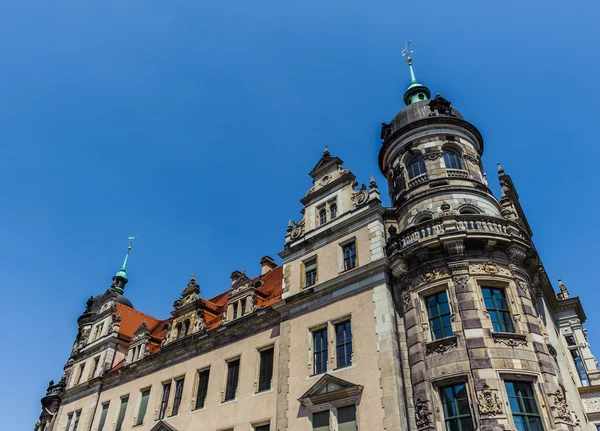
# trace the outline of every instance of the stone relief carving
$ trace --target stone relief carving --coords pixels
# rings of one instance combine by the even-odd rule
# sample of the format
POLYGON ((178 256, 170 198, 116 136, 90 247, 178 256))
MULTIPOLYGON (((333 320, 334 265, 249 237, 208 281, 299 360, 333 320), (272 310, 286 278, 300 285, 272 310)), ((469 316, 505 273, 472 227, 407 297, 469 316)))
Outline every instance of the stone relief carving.
POLYGON ((453 337, 446 340, 435 341, 430 343, 426 346, 426 356, 434 354, 444 354, 449 350, 453 348, 457 347, 457 341, 455 337, 453 337))
POLYGON ((404 310, 407 310, 410 304, 411 298, 411 294, 409 293, 407 293, 402 296, 402 300, 404 308, 404 310))
POLYGON ((451 215, 455 214, 455 211, 452 210, 452 206, 449 204, 445 202, 444 201, 440 207, 440 217, 451 215))
POLYGON ((291 238, 294 240, 300 237, 304 232, 305 224, 305 220, 303 219, 299 222, 293 222, 293 227, 291 233, 291 238))
POLYGON ((451 102, 444 98, 440 94, 436 94, 434 98, 430 100, 429 106, 430 110, 429 116, 433 117, 441 115, 448 116, 456 116, 452 113, 451 102))
POLYGON ((563 392, 559 388, 556 392, 548 394, 553 397, 553 404, 551 407, 555 414, 555 417, 568 422, 572 422, 571 412, 570 408, 566 399, 563 392))
POLYGON ((485 273, 495 275, 503 275, 510 276, 511 272, 507 269, 500 266, 495 263, 490 261, 490 262, 474 264, 470 266, 470 271, 474 273, 485 273))
POLYGON ((358 207, 364 204, 368 201, 369 197, 368 193, 366 190, 366 185, 362 184, 360 189, 357 191, 353 192, 351 198, 354 203, 355 206, 358 207))
POLYGON ((495 390, 492 390, 486 383, 482 389, 482 390, 478 392, 478 405, 480 413, 486 415, 490 416, 494 416, 498 414, 502 414, 501 401, 497 394, 495 390))
POLYGON ((466 285, 470 277, 468 274, 461 274, 463 275, 458 275, 453 277, 453 280, 455 284, 462 286, 466 285))
POLYGON ((441 157, 442 157, 443 153, 441 152, 433 152, 429 153, 425 153, 422 157, 426 160, 433 161, 441 157))
POLYGON ((194 333, 204 333, 208 330, 203 318, 199 316, 197 316, 194 323, 194 333))
POLYGON ((595 412, 600 412, 600 397, 595 394, 591 394, 591 396, 585 396, 585 394, 582 398, 586 412, 588 413, 595 412))
POLYGON ((324 186, 328 184, 331 180, 331 176, 327 174, 325 175, 324 175, 322 179, 319 181, 319 185, 324 186))
POLYGON ((418 428, 425 427, 431 423, 430 416, 433 414, 429 410, 428 406, 428 402, 419 397, 416 401, 415 406, 415 412, 416 424, 418 428))
POLYGON ((499 337, 498 334, 494 334, 494 340, 496 343, 503 344, 512 348, 513 348, 526 345, 527 343, 526 339, 521 337, 517 336, 517 334, 512 334, 515 336, 499 337))
POLYGON ((474 165, 478 165, 479 163, 479 159, 476 157, 466 154, 462 157, 469 162, 474 165))

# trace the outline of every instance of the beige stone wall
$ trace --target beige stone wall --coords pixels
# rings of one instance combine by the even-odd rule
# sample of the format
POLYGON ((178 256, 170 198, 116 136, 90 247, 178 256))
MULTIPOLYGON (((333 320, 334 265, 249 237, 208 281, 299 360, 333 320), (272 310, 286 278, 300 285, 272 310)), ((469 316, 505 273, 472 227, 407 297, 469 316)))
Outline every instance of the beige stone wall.
POLYGON ((384 411, 382 407, 377 336, 373 311, 373 290, 369 290, 306 313, 290 320, 290 334, 291 342, 289 367, 288 426, 289 431, 305 431, 310 429, 310 422, 305 409, 298 403, 298 398, 320 379, 322 375, 312 375, 312 342, 311 329, 349 317, 351 321, 353 338, 353 366, 336 370, 332 358, 335 347, 331 326, 328 331, 329 343, 329 354, 328 373, 336 377, 364 387, 357 409, 357 422, 361 430, 383 430, 384 411))
MULTIPOLYGON (((167 381, 185 376, 183 395, 179 414, 165 420, 180 431, 195 430, 201 425, 202 429, 218 430, 236 427, 236 430, 251 430, 251 425, 270 420, 274 424, 276 408, 276 394, 278 346, 278 327, 241 339, 237 342, 217 349, 182 363, 171 366, 167 366, 149 375, 127 382, 120 386, 103 391, 100 396, 92 430, 97 429, 99 418, 100 406, 107 401, 111 402, 104 431, 113 430, 117 420, 121 397, 129 395, 129 402, 122 431, 132 430, 148 431, 156 424, 162 393, 162 383, 167 381), (259 359, 258 349, 275 344, 275 353, 272 390, 256 394, 259 359), (239 383, 236 400, 223 403, 221 399, 226 377, 226 360, 240 357, 239 383), (192 409, 196 394, 197 371, 210 366, 210 374, 208 392, 204 408, 196 411, 192 409), (134 427, 134 419, 137 415, 140 401, 140 390, 152 387, 146 416, 143 425, 134 427)), ((94 394, 62 406, 57 430, 63 430, 66 423, 68 413, 81 409, 82 415, 81 424, 91 419, 95 402, 94 394)), ((172 407, 174 395, 174 384, 172 384, 170 403, 172 407)))

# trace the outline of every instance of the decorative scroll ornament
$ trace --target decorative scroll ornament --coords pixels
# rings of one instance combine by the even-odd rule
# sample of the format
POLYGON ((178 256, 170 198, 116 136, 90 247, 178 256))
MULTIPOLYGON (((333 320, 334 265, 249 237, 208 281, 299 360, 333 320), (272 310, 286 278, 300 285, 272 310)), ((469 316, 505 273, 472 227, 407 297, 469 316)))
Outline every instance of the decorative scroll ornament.
POLYGON ((571 411, 567 401, 566 400, 563 392, 559 389, 554 393, 548 394, 553 397, 554 403, 551 407, 555 414, 556 418, 569 422, 573 421, 572 420, 571 411))
POLYGON ((454 283, 463 287, 465 286, 469 279, 470 278, 468 274, 461 274, 463 275, 458 275, 453 277, 453 279, 454 283))
POLYGON ((429 153, 425 153, 422 157, 426 160, 433 161, 441 157, 442 157, 443 153, 441 152, 433 152, 429 153))
POLYGON ((432 414, 429 410, 427 400, 423 400, 422 398, 417 398, 415 405, 415 412, 416 424, 418 428, 425 427, 431 423, 430 418, 432 414))
POLYGON ((478 165, 479 163, 479 162, 478 158, 467 154, 466 154, 463 156, 465 160, 466 160, 472 164, 474 165, 478 165))
POLYGON ((498 414, 502 414, 501 401, 496 393, 496 391, 491 389, 486 383, 482 389, 482 390, 478 392, 478 405, 480 413, 486 415, 490 416, 494 416, 498 414))
POLYGON ((499 336, 501 335, 497 333, 494 333, 493 336, 495 342, 498 343, 503 344, 509 347, 513 348, 521 346, 525 346, 527 343, 526 338, 517 334, 511 334, 499 336))
POLYGON ((439 341, 435 341, 430 343, 426 346, 426 356, 437 354, 444 354, 449 350, 453 348, 457 347, 457 341, 455 337, 450 337, 452 338, 444 339, 439 341))
POLYGON ((303 218, 300 222, 293 222, 294 226, 291 232, 291 236, 292 240, 294 240, 298 238, 304 233, 305 221, 303 218))
POLYGON ((369 195, 367 191, 366 190, 366 185, 362 184, 360 189, 357 191, 353 192, 351 198, 354 203, 356 207, 358 207, 364 204, 368 201, 369 197, 369 195))

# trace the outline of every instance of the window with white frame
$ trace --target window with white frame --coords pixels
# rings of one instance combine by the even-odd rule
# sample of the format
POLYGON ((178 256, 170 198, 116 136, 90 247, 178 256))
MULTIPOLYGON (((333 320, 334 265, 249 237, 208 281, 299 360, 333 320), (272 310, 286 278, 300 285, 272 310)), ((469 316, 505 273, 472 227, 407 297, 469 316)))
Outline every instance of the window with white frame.
POLYGON ((197 371, 197 376, 198 384, 196 390, 196 397, 194 407, 194 409, 200 409, 204 408, 205 402, 208 392, 208 388, 210 373, 210 368, 205 369, 197 371))
POLYGON ((345 317, 336 320, 330 321, 311 330, 311 349, 310 366, 314 375, 325 373, 329 368, 336 369, 352 366, 353 362, 353 345, 351 321, 349 317, 345 317), (335 348, 333 352, 329 352, 329 345, 335 348), (333 353, 331 358, 329 358, 329 353, 333 353))
POLYGON ((351 242, 348 242, 341 245, 342 251, 343 263, 342 267, 343 271, 347 271, 356 267, 357 263, 356 241, 352 240, 351 242))
POLYGON ((97 431, 103 431, 105 425, 108 412, 110 404, 110 401, 109 401, 102 404, 100 416, 97 431))
POLYGON ((259 350, 259 356, 258 385, 257 392, 260 392, 270 390, 272 387, 273 370, 274 358, 274 346, 270 346, 259 350))
POLYGON ((316 256, 304 262, 304 275, 305 287, 309 287, 315 285, 317 281, 317 260, 316 256))
POLYGON ((230 360, 226 364, 227 368, 224 397, 223 401, 228 401, 236 399, 238 385, 240 364, 240 357, 230 360))
POLYGON ((143 424, 147 410, 150 394, 150 388, 148 388, 140 391, 140 401, 137 415, 135 421, 135 426, 143 424))

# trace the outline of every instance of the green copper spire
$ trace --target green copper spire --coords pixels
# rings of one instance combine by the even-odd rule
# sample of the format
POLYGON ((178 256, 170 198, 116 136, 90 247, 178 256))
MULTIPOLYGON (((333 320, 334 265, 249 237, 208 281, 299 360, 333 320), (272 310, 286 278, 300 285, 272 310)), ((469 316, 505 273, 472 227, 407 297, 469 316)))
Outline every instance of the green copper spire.
POLYGON ((403 99, 405 104, 409 105, 418 102, 429 100, 431 94, 429 89, 418 82, 416 79, 412 63, 412 59, 411 55, 414 51, 410 49, 411 40, 404 47, 402 52, 402 56, 405 57, 408 64, 411 78, 411 83, 407 89, 404 95, 403 99))
POLYGON ((126 255, 121 269, 117 272, 113 278, 113 287, 121 296, 124 292, 124 286, 128 281, 128 277, 126 271, 127 264, 129 255, 132 248, 132 245, 136 237, 128 237, 128 246, 126 255))

